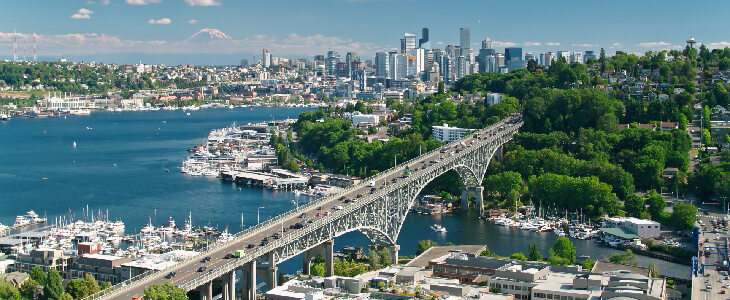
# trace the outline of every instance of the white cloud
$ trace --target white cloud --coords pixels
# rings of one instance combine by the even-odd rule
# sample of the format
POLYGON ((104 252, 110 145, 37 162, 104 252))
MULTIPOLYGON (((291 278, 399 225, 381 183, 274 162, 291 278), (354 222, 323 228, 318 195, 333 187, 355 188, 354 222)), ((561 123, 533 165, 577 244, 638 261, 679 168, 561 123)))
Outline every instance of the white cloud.
POLYGON ((662 41, 660 42, 649 42, 636 44, 635 46, 650 48, 666 47, 667 46, 672 45, 670 44, 662 41))
POLYGON ((125 0, 126 3, 130 5, 148 5, 154 3, 160 3, 163 1, 161 0, 125 0))
POLYGON ((555 42, 547 42, 546 45, 549 46, 559 46, 562 44, 555 42))
POLYGON ((101 0, 97 2, 98 1, 90 1, 92 0, 88 1, 87 0, 86 4, 91 5, 109 5, 111 4, 110 0, 101 0))
POLYGON ((721 48, 730 47, 730 42, 722 41, 723 42, 718 42, 706 44, 707 47, 709 48, 716 49, 721 48))
POLYGON ((183 0, 190 6, 220 6, 221 4, 222 3, 218 0, 183 0))
POLYGON ((543 45, 539 42, 526 42, 522 44, 527 47, 532 46, 539 46, 543 45))
POLYGON ((582 44, 573 44, 570 46, 575 47, 598 47, 601 45, 595 44, 589 44, 586 43, 582 44))
POLYGON ((78 10, 78 12, 69 17, 72 19, 90 19, 92 14, 94 13, 93 11, 83 8, 82 8, 78 10))
POLYGON ((497 48, 506 47, 513 47, 518 45, 517 43, 511 42, 507 42, 493 41, 493 47, 499 47, 497 48))
POLYGON ((193 19, 190 20, 186 23, 191 24, 197 24, 198 22, 197 20, 193 19))
POLYGON ((167 18, 163 18, 158 20, 152 19, 151 19, 146 23, 151 24, 169 24, 171 23, 171 19, 167 18))
POLYGON ((440 42, 437 42, 434 44, 439 45, 443 45, 446 43, 442 42, 438 41, 440 42))
POLYGON ((617 47, 619 47, 623 45, 620 43, 613 43, 612 46, 617 47))

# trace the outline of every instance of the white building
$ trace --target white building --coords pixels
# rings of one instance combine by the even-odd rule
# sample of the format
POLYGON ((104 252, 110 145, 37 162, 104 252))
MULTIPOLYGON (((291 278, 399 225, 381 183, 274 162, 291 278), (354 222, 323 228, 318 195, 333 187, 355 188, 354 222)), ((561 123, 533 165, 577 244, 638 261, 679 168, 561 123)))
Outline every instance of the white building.
POLYGON ((459 128, 455 127, 451 127, 447 124, 443 124, 443 126, 432 126, 432 132, 433 138, 440 141, 449 142, 455 141, 462 138, 467 135, 470 129, 459 128))
POLYGON ((352 118, 353 126, 357 126, 360 123, 366 123, 379 124, 379 116, 377 115, 365 114, 354 114, 356 115, 352 115, 352 118))
POLYGON ((503 100, 503 95, 500 93, 488 93, 485 98, 485 102, 490 105, 491 105, 499 103, 503 100))
POLYGON ((631 217, 612 217, 604 219, 604 227, 611 228, 616 227, 620 228, 621 227, 625 228, 631 232, 635 234, 641 238, 654 237, 660 236, 661 231, 661 227, 660 223, 654 221, 648 220, 639 219, 631 217))

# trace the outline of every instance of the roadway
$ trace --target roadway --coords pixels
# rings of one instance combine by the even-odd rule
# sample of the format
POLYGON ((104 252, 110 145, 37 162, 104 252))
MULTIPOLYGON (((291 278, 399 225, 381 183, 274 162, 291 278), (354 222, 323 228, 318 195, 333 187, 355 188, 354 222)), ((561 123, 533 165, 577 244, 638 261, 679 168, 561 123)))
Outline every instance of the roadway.
POLYGON ((404 169, 408 167, 412 172, 416 172, 429 165, 432 161, 436 163, 446 155, 451 155, 451 151, 460 150, 482 141, 486 141, 491 131, 496 130, 501 126, 512 126, 512 122, 503 121, 489 127, 494 129, 490 129, 477 138, 472 134, 459 141, 450 144, 451 148, 445 153, 436 151, 425 154, 417 159, 409 161, 408 165, 402 164, 387 171, 386 175, 370 186, 370 180, 366 179, 359 185, 330 197, 325 198, 323 202, 305 207, 300 211, 274 223, 263 227, 243 236, 236 237, 230 242, 210 251, 203 252, 194 259, 183 262, 165 270, 154 274, 124 289, 118 294, 110 295, 116 299, 131 299, 136 296, 143 296, 143 289, 153 283, 160 284, 164 282, 169 282, 174 285, 183 285, 196 279, 236 258, 225 259, 226 255, 242 249, 248 252, 262 247, 262 240, 266 237, 270 241, 274 240, 272 236, 277 233, 282 239, 298 229, 289 228, 306 220, 326 218, 330 215, 335 216, 338 212, 340 207, 355 204, 359 195, 365 196, 372 191, 374 193, 386 186, 402 178, 404 169), (175 276, 171 278, 162 278, 171 272, 176 272, 175 276), (203 257, 210 257, 210 261, 203 261, 203 257), (251 244, 256 245, 252 248, 246 248, 251 244), (202 267, 206 267, 204 271, 198 271, 202 267), (302 213, 307 216, 302 218, 302 213))
MULTIPOLYGON (((713 266, 705 267, 705 273, 693 278, 692 293, 692 299, 727 299, 730 294, 730 280, 727 271, 719 271, 713 266)), ((721 226, 714 229, 711 220, 719 221, 728 216, 724 214, 706 211, 698 215, 698 221, 702 221, 702 223, 696 223, 703 231, 700 237, 700 241, 705 241, 704 248, 710 247, 710 254, 705 256, 705 265, 720 264, 723 259, 717 246, 726 244, 726 240, 728 236, 728 231, 721 226)))

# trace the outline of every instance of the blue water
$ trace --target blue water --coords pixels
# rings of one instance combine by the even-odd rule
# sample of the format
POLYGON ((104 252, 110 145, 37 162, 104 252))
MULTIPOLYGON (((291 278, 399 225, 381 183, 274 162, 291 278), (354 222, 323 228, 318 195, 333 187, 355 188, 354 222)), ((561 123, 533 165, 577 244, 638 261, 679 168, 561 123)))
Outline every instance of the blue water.
MULTIPOLYGON (((87 205, 94 214, 108 211, 109 219, 125 221, 127 234, 140 230, 150 219, 159 226, 171 217, 180 225, 191 214, 196 226, 211 225, 223 229, 227 225, 233 234, 241 229, 241 213, 246 227, 284 212, 293 207, 289 201, 296 198, 292 192, 260 189, 223 182, 215 178, 199 176, 193 177, 180 173, 178 168, 187 156, 190 147, 204 142, 210 130, 224 127, 234 122, 242 124, 295 117, 305 110, 301 108, 222 108, 191 111, 189 116, 183 111, 113 112, 99 111, 87 116, 71 116, 42 119, 15 118, 0 125, 0 223, 11 226, 16 217, 32 209, 49 220, 70 214, 80 220, 87 205)), ((400 255, 414 255, 418 240, 431 239, 443 245, 449 242, 456 244, 485 244, 494 252, 504 256, 516 252, 527 253, 528 244, 535 241, 544 256, 557 238, 554 234, 526 232, 512 228, 496 226, 466 212, 433 216, 409 214, 397 242, 401 247, 400 255), (428 228, 435 223, 443 224, 449 232, 437 234, 428 228)), ((640 256, 640 265, 657 264, 663 274, 679 277, 688 277, 690 268, 640 256)), ((599 259, 617 252, 588 241, 574 240, 577 252, 599 259)), ((354 231, 336 239, 336 250, 344 245, 367 246, 368 240, 354 231)), ((293 273, 301 268, 301 259, 294 258, 280 264, 285 273, 293 273)), ((300 204, 308 199, 300 196, 300 204)))

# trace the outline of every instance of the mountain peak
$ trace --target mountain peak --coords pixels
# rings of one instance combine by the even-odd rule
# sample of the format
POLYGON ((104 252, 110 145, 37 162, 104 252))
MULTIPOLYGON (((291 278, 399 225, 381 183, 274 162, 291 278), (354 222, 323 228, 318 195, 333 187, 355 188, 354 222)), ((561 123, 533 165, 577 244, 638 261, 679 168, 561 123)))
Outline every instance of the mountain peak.
POLYGON ((184 41, 199 43, 208 43, 218 41, 234 40, 231 37, 216 29, 205 28, 200 30, 193 35, 184 41))

